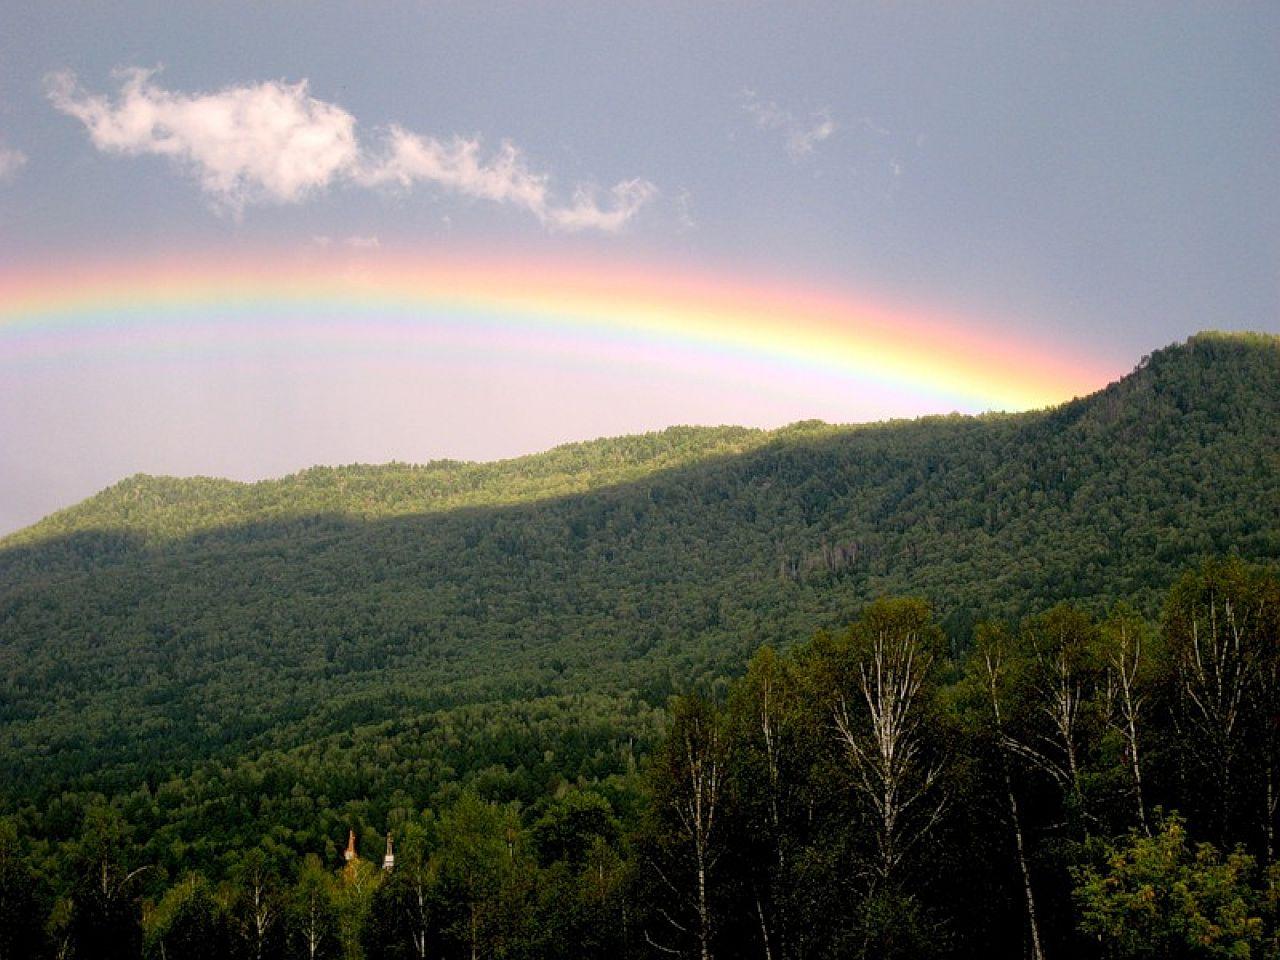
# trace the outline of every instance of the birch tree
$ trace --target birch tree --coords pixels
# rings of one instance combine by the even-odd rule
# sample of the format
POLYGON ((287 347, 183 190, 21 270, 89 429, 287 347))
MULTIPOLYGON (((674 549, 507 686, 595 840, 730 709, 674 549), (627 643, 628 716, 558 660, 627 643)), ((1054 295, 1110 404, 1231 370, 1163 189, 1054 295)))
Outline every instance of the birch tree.
POLYGON ((452 903, 453 918, 447 930, 472 960, 493 954, 504 933, 505 909, 515 899, 514 894, 517 850, 512 842, 513 811, 484 801, 470 793, 464 793, 441 816, 438 830, 440 839, 438 879, 444 898, 452 903))
POLYGON ((408 931, 413 956, 419 960, 426 960, 431 942, 430 934, 432 915, 432 893, 437 882, 438 862, 432 855, 428 836, 424 830, 415 827, 407 828, 401 846, 393 881, 405 891, 402 903, 403 922, 408 931))
POLYGON ((942 757, 932 746, 930 734, 934 677, 942 648, 942 635, 923 600, 880 600, 870 606, 850 632, 847 662, 836 691, 832 717, 838 741, 844 751, 853 789, 871 825, 875 849, 872 866, 875 884, 888 887, 897 880, 908 857, 937 824, 946 803, 941 789, 942 757))
POLYGON ((1277 814, 1280 810, 1280 707, 1280 578, 1274 575, 1260 578, 1257 602, 1259 639, 1262 656, 1263 689, 1260 697, 1261 733, 1264 756, 1263 848, 1266 862, 1272 865, 1276 859, 1276 828, 1277 814))
POLYGON ((749 874, 751 908, 758 927, 763 960, 790 956, 791 846, 804 841, 795 808, 804 789, 803 746, 808 732, 805 711, 801 710, 793 665, 767 646, 755 654, 730 704, 731 734, 734 745, 735 806, 747 865, 742 871, 749 874))
POLYGON ((1143 737, 1150 707, 1153 636, 1145 623, 1130 607, 1116 607, 1102 627, 1100 651, 1105 677, 1105 715, 1108 726, 1121 738, 1125 766, 1131 782, 1137 824, 1145 835, 1150 836, 1143 779, 1143 737))
POLYGON ((1220 839, 1229 840, 1238 794, 1248 787, 1241 780, 1240 759, 1251 735, 1257 737, 1268 754, 1261 762, 1263 834, 1270 852, 1274 843, 1275 784, 1274 719, 1262 708, 1275 676, 1275 605, 1267 600, 1275 594, 1274 580, 1253 573, 1237 560, 1210 562, 1196 572, 1183 577, 1171 592, 1163 620, 1164 634, 1175 673, 1176 695, 1174 718, 1179 740, 1209 787, 1220 839))
POLYGON ((1003 745, 1055 781, 1085 833, 1088 816, 1084 787, 1085 763, 1094 727, 1099 672, 1096 655, 1096 628, 1086 613, 1063 603, 1024 622, 1018 638, 1028 660, 1024 678, 1026 709, 1021 731, 1007 734, 1003 745))
POLYGON ((236 895, 231 911, 238 938, 245 946, 247 956, 253 960, 265 960, 279 924, 281 905, 275 877, 269 868, 266 857, 261 849, 253 849, 245 856, 235 873, 236 881, 236 895))
POLYGON ((85 812, 86 823, 77 854, 79 881, 72 895, 67 933, 71 955, 76 956, 92 955, 97 960, 133 960, 142 949, 138 885, 141 877, 152 869, 149 864, 129 870, 120 858, 131 838, 129 830, 120 814, 114 808, 96 805, 85 812))
POLYGON ((163 960, 223 960, 231 953, 232 939, 227 920, 206 879, 199 874, 189 873, 168 890, 146 917, 146 955, 159 957, 163 960))
POLYGON ((295 942, 295 954, 310 960, 332 956, 338 937, 338 918, 335 903, 334 880, 314 854, 308 854, 301 867, 290 900, 291 933, 295 942))
POLYGON ((700 960, 712 959, 715 927, 712 906, 712 889, 716 866, 720 858, 719 829, 728 750, 720 719, 714 706, 698 696, 678 701, 671 734, 659 759, 657 803, 670 826, 662 854, 654 859, 653 868, 671 896, 672 911, 663 906, 656 908, 666 930, 658 935, 646 930, 646 940, 661 953, 681 956, 695 951, 700 960))
POLYGON ((1006 731, 1004 706, 1008 693, 1010 665, 1009 642, 1006 632, 989 624, 982 624, 977 631, 975 651, 970 663, 971 669, 989 707, 992 730, 997 747, 997 757, 1006 799, 1008 822, 1013 838, 1028 926, 1031 960, 1044 960, 1045 956, 1027 853, 1027 847, 1021 814, 1009 762, 1008 745, 1011 741, 1006 731))

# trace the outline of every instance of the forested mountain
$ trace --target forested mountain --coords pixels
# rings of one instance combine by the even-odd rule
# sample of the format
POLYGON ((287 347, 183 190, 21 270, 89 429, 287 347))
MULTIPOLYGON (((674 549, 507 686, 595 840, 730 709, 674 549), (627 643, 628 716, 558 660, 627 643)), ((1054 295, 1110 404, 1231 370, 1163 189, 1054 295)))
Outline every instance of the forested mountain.
POLYGON ((1076 599, 1094 607, 1125 597, 1150 614, 1176 572, 1202 556, 1232 551, 1253 559, 1279 557, 1280 340, 1207 335, 1157 353, 1131 375, 1096 394, 1041 413, 952 417, 844 428, 804 423, 772 433, 680 428, 649 436, 580 444, 501 464, 324 468, 258 485, 136 477, 5 541, 0 556, 0 779, 28 797, 71 784, 124 789, 182 772, 201 759, 300 748, 371 723, 414 724, 427 712, 499 703, 507 714, 561 710, 608 719, 604 766, 623 763, 620 745, 652 733, 651 712, 672 692, 731 673, 762 643, 785 644, 847 621, 871 597, 902 592, 930 598, 958 643, 977 615, 1015 617, 1053 600, 1076 599))
POLYGON ((102 530, 128 533, 138 542, 155 544, 200 531, 331 513, 364 520, 411 514, 432 513, 465 507, 493 507, 585 492, 608 485, 637 480, 660 471, 721 456, 742 453, 771 439, 768 432, 737 427, 707 428, 674 427, 660 433, 565 445, 542 454, 492 463, 441 461, 420 465, 395 463, 378 466, 317 467, 278 480, 244 483, 208 477, 182 478, 136 475, 71 508, 59 512, 6 539, 5 545, 42 542, 59 535, 102 530))
POLYGON ((959 671, 980 620, 1015 623, 1065 600, 1094 617, 1127 600, 1139 618, 1158 617, 1174 579, 1210 556, 1233 555, 1271 566, 1280 556, 1280 337, 1204 335, 1154 354, 1130 375, 1100 392, 1046 411, 841 427, 806 422, 776 431, 676 428, 657 434, 579 444, 496 464, 320 468, 264 484, 135 477, 0 542, 0 802, 42 876, 61 876, 94 843, 115 843, 126 862, 174 878, 195 867, 217 880, 242 870, 244 850, 260 849, 291 877, 306 852, 332 865, 349 826, 367 843, 428 807, 503 830, 503 816, 533 828, 571 784, 594 791, 575 815, 639 824, 651 791, 637 775, 665 734, 669 696, 698 689, 718 700, 757 648, 801 646, 818 631, 844 629, 877 597, 908 594, 928 601, 939 662, 959 671), (517 804, 501 815, 477 800, 517 804))

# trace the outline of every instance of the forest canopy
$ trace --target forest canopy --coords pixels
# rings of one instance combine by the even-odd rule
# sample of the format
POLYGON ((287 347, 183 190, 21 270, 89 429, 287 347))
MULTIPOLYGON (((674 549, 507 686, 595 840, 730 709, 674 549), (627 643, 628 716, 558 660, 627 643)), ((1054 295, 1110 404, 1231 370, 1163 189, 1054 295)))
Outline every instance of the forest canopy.
POLYGON ((506 463, 324 468, 261 484, 135 477, 0 543, 0 930, 0 956, 559 956, 573 943, 576 956, 1090 956, 1264 956, 1275 949, 1274 826, 1275 567, 1280 557, 1280 339, 1205 335, 1152 355, 1134 373, 1098 393, 1046 411, 841 427, 807 423, 772 432, 695 427, 576 445, 506 463), (341 853, 353 829, 360 860, 345 868, 341 853), (390 833, 396 869, 378 869, 390 833))
MULTIPOLYGON (((623 774, 549 778, 515 799, 500 778, 441 786, 423 806, 403 788, 371 783, 369 802, 342 804, 295 787, 275 826, 257 837, 239 834, 243 812, 225 807, 185 838, 172 826, 218 798, 186 794, 187 782, 115 797, 65 794, 47 807, 23 806, 0 822, 0 955, 30 957, 610 957, 1163 957, 1280 957, 1280 866, 1275 845, 1280 747, 1280 577, 1275 569, 1227 559, 1209 561, 1178 579, 1154 623, 1120 602, 1099 618, 1064 602, 1013 623, 982 622, 971 647, 956 654, 925 600, 877 598, 841 631, 820 631, 784 653, 764 646, 729 686, 676 697, 649 756, 623 774)), ((319 785, 362 775, 337 755, 320 760, 319 785)))

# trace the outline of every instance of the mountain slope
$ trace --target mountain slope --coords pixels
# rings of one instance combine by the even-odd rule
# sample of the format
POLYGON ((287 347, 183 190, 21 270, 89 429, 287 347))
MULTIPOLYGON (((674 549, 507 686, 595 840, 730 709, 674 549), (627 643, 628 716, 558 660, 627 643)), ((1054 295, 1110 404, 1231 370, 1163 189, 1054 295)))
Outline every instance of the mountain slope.
POLYGON ((490 463, 438 461, 422 465, 396 463, 313 468, 276 480, 248 483, 208 477, 183 478, 136 475, 0 541, 0 549, 92 529, 127 532, 148 543, 157 543, 219 527, 332 513, 367 520, 392 516, 437 512, 468 506, 498 506, 581 492, 626 481, 712 457, 739 454, 769 440, 766 431, 735 427, 704 428, 674 427, 658 433, 563 445, 545 453, 490 463))
MULTIPOLYGON (((731 672, 760 643, 785 644, 846 620, 874 594, 910 591, 933 599, 956 638, 979 616, 1015 616, 1062 596, 1099 606, 1124 597, 1150 612, 1175 573, 1206 554, 1234 551, 1251 558, 1280 558, 1280 338, 1206 335, 1157 353, 1132 375, 1098 393, 1047 411, 1005 416, 949 417, 849 428, 807 424, 775 432, 689 429, 582 445, 497 465, 447 464, 315 470, 262 485, 135 478, 6 540, 0 550, 0 777, 14 799, 66 788, 128 790, 213 764, 292 765, 378 755, 393 766, 427 742, 439 744, 418 790, 557 751, 536 776, 571 770, 600 775, 630 763, 630 737, 652 735, 658 707, 672 690, 731 672), (491 717, 535 717, 494 738, 445 735, 478 710, 491 717)), ((343 789, 354 799, 372 794, 377 775, 363 768, 343 789)))

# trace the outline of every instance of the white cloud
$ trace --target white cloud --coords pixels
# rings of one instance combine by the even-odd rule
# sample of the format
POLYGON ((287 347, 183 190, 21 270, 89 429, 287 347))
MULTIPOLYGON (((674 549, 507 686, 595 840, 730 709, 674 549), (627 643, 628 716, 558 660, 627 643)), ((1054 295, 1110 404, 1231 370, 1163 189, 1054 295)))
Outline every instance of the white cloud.
POLYGON ((83 122, 98 150, 132 155, 151 154, 169 157, 191 171, 217 205, 238 215, 250 202, 294 203, 338 181, 372 187, 392 184, 408 189, 421 182, 463 195, 523 209, 554 229, 616 231, 628 222, 658 191, 642 178, 623 181, 603 193, 588 185, 577 186, 568 204, 555 200, 549 174, 531 170, 521 150, 507 140, 487 155, 478 138, 423 136, 393 125, 380 149, 372 154, 358 142, 355 118, 339 106, 311 97, 306 83, 269 82, 191 95, 166 90, 153 83, 154 71, 134 69, 120 72, 121 90, 115 99, 80 91, 71 72, 53 73, 47 80, 49 98, 57 109, 83 122))
POLYGON ((169 157, 193 172, 203 189, 218 203, 237 213, 253 201, 295 202, 334 181, 357 164, 359 154, 354 117, 341 108, 309 96, 306 80, 297 83, 269 82, 195 95, 170 92, 151 83, 152 71, 136 69, 121 72, 122 86, 117 99, 79 92, 74 75, 64 71, 48 77, 48 95, 57 109, 81 121, 99 150, 134 155, 151 154, 169 157))
POLYGON ((761 130, 776 131, 782 133, 785 148, 793 160, 800 160, 812 153, 816 145, 830 138, 839 128, 826 109, 813 112, 807 117, 800 117, 771 100, 760 100, 753 91, 745 90, 744 95, 744 108, 754 119, 756 127, 761 130))
POLYGON ((0 183, 6 182, 14 178, 18 172, 27 162, 26 155, 20 151, 0 145, 0 183))
POLYGON ((616 232, 628 221, 651 199, 657 194, 657 188, 648 181, 638 178, 618 183, 607 191, 608 200, 603 206, 599 200, 599 191, 592 187, 580 186, 575 190, 572 204, 568 206, 547 206, 539 215, 548 223, 567 230, 596 229, 607 232, 616 232))
POLYGON ((789 131, 787 138, 787 150, 792 157, 799 158, 812 153, 815 145, 829 138, 836 129, 835 123, 828 117, 824 117, 811 126, 807 127, 801 127, 789 131))
POLYGON ((693 215, 693 198, 691 192, 687 189, 682 189, 676 198, 675 203, 677 221, 683 231, 696 229, 697 223, 693 215))
MULTIPOLYGON (((379 237, 375 235, 352 235, 338 241, 343 247, 353 250, 369 250, 381 248, 381 242, 379 237)), ((319 249, 331 249, 335 244, 334 238, 328 235, 319 234, 310 237, 310 246, 319 249)))
POLYGON ((362 183, 373 186, 391 183, 407 188, 418 182, 425 182, 472 197, 513 205, 534 214, 546 225, 568 230, 595 229, 613 233, 622 227, 657 191, 647 180, 635 179, 618 183, 608 193, 608 202, 601 204, 597 191, 587 186, 578 186, 569 205, 556 204, 551 194, 549 175, 531 170, 520 150, 509 141, 503 141, 497 150, 485 156, 479 139, 455 136, 448 140, 415 134, 398 126, 392 128, 382 158, 367 164, 358 176, 362 183))

